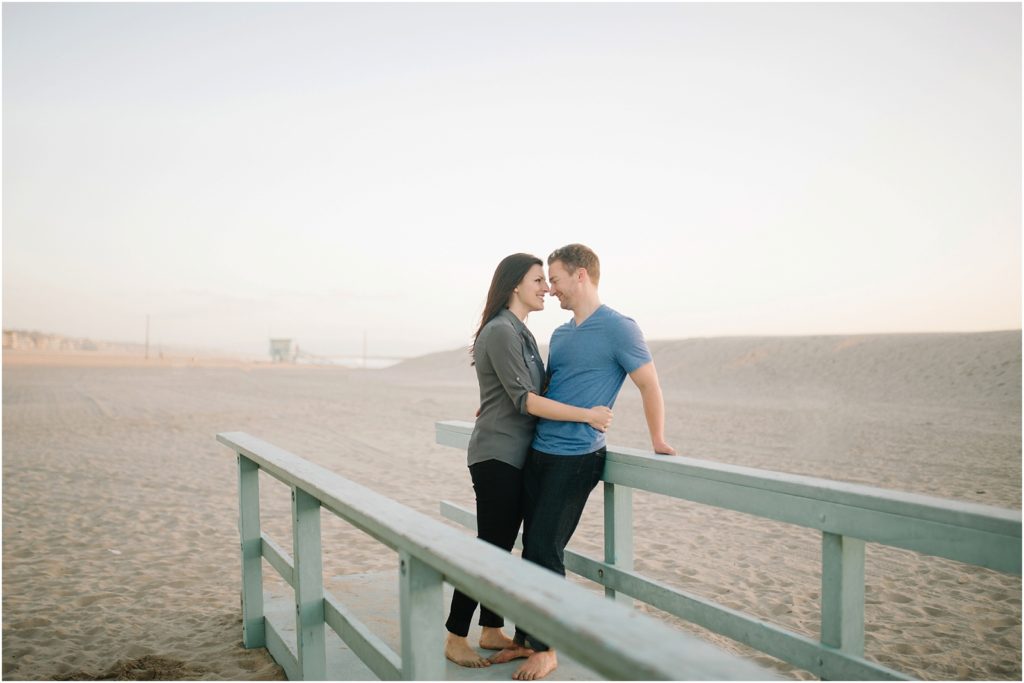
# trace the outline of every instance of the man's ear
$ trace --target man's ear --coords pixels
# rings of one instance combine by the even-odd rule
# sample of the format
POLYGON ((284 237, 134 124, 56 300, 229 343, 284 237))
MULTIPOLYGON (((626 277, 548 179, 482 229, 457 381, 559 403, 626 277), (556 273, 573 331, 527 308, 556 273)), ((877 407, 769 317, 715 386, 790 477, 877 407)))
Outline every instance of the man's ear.
POLYGON ((586 269, 586 268, 581 266, 577 270, 577 277, 580 282, 584 281, 582 276, 587 275, 587 279, 589 279, 589 274, 586 269))

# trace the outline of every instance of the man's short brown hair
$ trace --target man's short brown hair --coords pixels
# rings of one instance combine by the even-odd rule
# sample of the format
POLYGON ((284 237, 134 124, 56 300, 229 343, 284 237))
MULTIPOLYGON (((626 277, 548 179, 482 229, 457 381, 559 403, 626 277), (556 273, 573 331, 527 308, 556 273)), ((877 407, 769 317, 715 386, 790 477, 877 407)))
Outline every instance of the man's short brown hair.
POLYGON ((556 261, 561 261, 569 273, 573 273, 581 267, 586 269, 592 282, 597 285, 600 278, 600 263, 597 254, 585 245, 574 243, 557 249, 550 254, 547 260, 549 266, 556 261))

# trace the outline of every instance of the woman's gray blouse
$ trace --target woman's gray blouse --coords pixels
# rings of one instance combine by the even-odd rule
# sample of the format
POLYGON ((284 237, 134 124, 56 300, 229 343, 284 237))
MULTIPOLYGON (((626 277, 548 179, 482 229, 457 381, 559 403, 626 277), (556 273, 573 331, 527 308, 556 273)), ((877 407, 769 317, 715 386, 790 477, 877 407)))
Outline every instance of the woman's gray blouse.
POLYGON ((468 466, 494 458, 522 469, 533 438, 536 418, 527 413, 527 395, 531 392, 540 395, 543 389, 545 370, 535 339, 523 322, 507 309, 503 310, 483 327, 474 345, 474 361, 480 389, 481 411, 471 436, 468 448, 468 466))

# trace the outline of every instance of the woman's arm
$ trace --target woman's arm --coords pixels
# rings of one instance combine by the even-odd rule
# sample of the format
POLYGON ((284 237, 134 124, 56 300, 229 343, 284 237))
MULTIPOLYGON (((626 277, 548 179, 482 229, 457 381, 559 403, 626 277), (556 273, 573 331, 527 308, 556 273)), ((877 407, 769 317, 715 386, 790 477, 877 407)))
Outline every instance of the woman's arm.
POLYGON ((512 402, 521 413, 558 421, 583 422, 603 432, 611 425, 612 411, 605 405, 587 409, 568 405, 540 396, 530 380, 530 371, 524 359, 523 339, 514 329, 512 325, 499 323, 485 328, 478 339, 476 351, 486 353, 495 374, 512 402))
POLYGON ((526 407, 528 413, 535 416, 558 421, 583 422, 600 431, 605 432, 612 422, 613 413, 607 406, 598 406, 591 408, 585 408, 573 406, 555 401, 539 395, 530 391, 527 396, 526 407))

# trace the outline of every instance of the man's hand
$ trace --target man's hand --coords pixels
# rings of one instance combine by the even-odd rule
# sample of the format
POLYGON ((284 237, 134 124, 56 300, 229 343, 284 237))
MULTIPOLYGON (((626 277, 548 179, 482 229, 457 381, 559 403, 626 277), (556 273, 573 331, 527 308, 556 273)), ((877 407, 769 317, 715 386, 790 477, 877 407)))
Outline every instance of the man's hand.
POLYGON ((592 428, 605 433, 610 426, 613 418, 613 412, 606 406, 596 406, 588 410, 588 423, 592 428))
POLYGON ((653 447, 656 454, 670 455, 676 455, 676 450, 663 440, 659 441, 652 442, 653 447))

